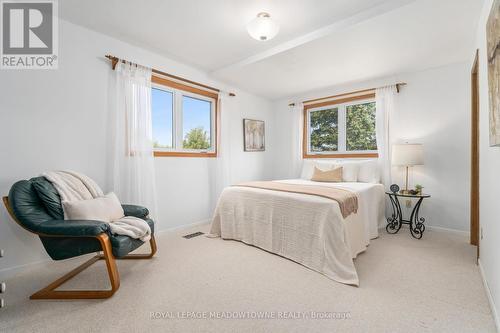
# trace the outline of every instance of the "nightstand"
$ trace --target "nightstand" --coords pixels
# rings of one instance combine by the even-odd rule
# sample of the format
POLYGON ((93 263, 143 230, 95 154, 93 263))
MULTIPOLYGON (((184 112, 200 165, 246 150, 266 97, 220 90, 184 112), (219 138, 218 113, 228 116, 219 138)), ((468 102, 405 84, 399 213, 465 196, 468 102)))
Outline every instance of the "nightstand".
POLYGON ((431 196, 427 194, 418 194, 414 195, 410 194, 403 194, 395 192, 385 192, 389 197, 391 201, 393 212, 391 217, 387 218, 388 223, 386 227, 386 231, 391 234, 394 234, 398 232, 403 224, 409 224, 410 232, 413 237, 418 239, 422 238, 425 228, 424 221, 425 223, 425 218, 419 216, 419 210, 422 203, 425 198, 429 198, 431 196), (409 220, 404 219, 403 216, 399 198, 411 198, 418 199, 413 208, 409 220))

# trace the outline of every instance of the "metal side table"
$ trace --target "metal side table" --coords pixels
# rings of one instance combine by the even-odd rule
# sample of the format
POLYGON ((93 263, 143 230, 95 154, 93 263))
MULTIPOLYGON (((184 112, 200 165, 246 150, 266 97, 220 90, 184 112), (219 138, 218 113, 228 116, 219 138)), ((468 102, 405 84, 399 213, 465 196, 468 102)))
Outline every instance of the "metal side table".
POLYGON ((385 192, 389 197, 391 201, 393 212, 391 217, 387 218, 388 223, 386 227, 386 231, 391 234, 397 233, 401 228, 403 224, 408 224, 410 229, 411 235, 415 238, 419 239, 422 238, 425 228, 424 221, 425 223, 425 218, 419 216, 419 210, 422 203, 425 198, 429 198, 431 196, 427 194, 418 194, 414 195, 410 194, 403 194, 395 192, 385 192), (411 215, 409 220, 404 219, 402 212, 401 206, 399 200, 400 196, 402 198, 414 198, 418 199, 414 206, 412 210, 411 215))

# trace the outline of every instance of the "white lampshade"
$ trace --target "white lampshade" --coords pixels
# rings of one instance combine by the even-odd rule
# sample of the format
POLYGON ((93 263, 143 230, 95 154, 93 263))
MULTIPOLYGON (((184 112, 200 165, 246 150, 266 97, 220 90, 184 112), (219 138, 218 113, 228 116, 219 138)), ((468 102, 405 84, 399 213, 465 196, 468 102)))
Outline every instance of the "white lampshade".
POLYGON ((423 144, 397 144, 393 145, 392 154, 392 164, 394 165, 407 166, 422 165, 424 164, 423 151, 423 144))
POLYGON ((257 40, 262 41, 269 40, 273 38, 278 34, 279 30, 279 25, 274 21, 273 21, 268 13, 262 12, 257 15, 257 17, 247 24, 247 30, 251 37, 257 40))

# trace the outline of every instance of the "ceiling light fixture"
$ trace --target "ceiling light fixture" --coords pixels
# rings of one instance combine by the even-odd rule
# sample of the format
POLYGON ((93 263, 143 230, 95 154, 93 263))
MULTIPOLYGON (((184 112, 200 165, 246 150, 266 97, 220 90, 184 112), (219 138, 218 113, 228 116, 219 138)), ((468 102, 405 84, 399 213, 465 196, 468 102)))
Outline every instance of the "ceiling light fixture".
POLYGON ((247 30, 251 37, 255 39, 260 41, 264 41, 269 40, 273 38, 278 34, 279 30, 279 26, 276 22, 272 20, 270 14, 263 12, 256 15, 258 16, 247 24, 247 30))

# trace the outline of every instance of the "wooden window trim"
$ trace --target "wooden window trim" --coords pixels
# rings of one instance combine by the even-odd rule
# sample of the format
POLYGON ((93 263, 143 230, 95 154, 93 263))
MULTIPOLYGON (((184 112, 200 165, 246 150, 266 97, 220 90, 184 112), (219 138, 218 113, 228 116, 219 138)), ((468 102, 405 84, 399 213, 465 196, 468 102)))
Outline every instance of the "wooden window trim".
POLYGON ((350 153, 346 154, 344 153, 340 153, 338 154, 303 154, 303 158, 306 159, 317 159, 324 158, 328 159, 345 158, 378 158, 378 153, 350 153))
POLYGON ((154 157, 184 157, 207 158, 216 158, 218 155, 219 129, 219 110, 218 95, 217 93, 201 89, 181 83, 162 77, 153 74, 152 79, 152 83, 176 89, 203 96, 208 97, 214 100, 215 105, 214 118, 215 116, 213 140, 214 147, 214 151, 206 152, 173 151, 154 151, 154 157))
POLYGON ((304 159, 337 158, 378 158, 378 153, 346 153, 318 154, 314 154, 308 153, 308 130, 307 128, 308 124, 307 117, 309 108, 310 109, 321 107, 346 103, 353 101, 371 99, 375 98, 375 93, 366 94, 335 99, 317 103, 304 105, 303 116, 303 126, 302 145, 303 157, 304 159))
POLYGON ((376 89, 370 88, 369 89, 365 89, 347 93, 343 93, 335 95, 319 98, 303 101, 304 104, 309 104, 313 102, 324 101, 328 100, 328 101, 332 100, 337 99, 340 97, 349 96, 353 96, 361 94, 366 94, 370 93, 374 94, 376 89))
POLYGON ((204 96, 217 100, 219 95, 215 92, 213 92, 206 90, 201 89, 181 83, 162 77, 153 74, 152 78, 152 82, 161 85, 170 87, 176 89, 204 96))
POLYGON ((306 111, 310 109, 328 106, 333 105, 348 103, 349 102, 359 100, 374 99, 375 97, 375 93, 369 93, 371 94, 366 94, 335 99, 317 103, 304 105, 304 111, 306 111))
POLYGON ((217 157, 217 151, 213 152, 202 152, 198 153, 194 152, 182 152, 178 151, 174 152, 162 151, 154 151, 154 156, 157 157, 190 157, 209 158, 213 158, 217 157))

